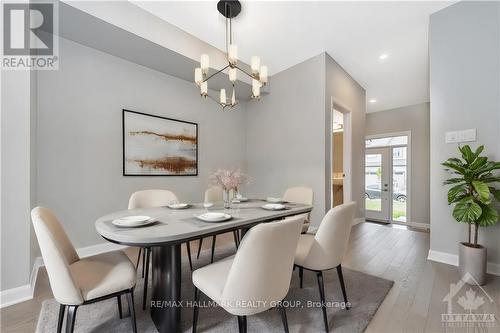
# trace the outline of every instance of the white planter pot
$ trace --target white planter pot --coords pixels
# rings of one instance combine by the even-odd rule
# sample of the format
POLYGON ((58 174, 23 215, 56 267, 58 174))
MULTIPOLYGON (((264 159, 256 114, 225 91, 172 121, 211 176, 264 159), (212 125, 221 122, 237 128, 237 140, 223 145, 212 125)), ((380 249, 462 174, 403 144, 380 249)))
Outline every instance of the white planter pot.
POLYGON ((484 285, 486 281, 487 252, 486 248, 482 246, 474 247, 466 243, 460 243, 459 248, 459 271, 461 279, 465 282, 472 285, 476 285, 476 283, 480 285, 484 285))

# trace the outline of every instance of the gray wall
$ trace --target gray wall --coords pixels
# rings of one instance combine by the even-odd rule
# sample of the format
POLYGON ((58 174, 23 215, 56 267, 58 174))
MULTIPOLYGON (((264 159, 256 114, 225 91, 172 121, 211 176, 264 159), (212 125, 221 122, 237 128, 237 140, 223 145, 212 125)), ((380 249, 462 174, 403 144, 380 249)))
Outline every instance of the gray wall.
POLYGON ((354 80, 327 54, 323 53, 273 76, 271 94, 257 103, 248 103, 247 126, 247 167, 249 172, 256 180, 249 188, 252 195, 263 196, 272 194, 281 195, 289 186, 302 185, 312 187, 314 194, 314 207, 311 218, 314 225, 319 225, 326 210, 330 208, 331 180, 330 167, 331 147, 330 128, 331 116, 330 100, 332 96, 351 109, 353 122, 352 139, 353 152, 352 163, 352 198, 359 203, 357 217, 364 217, 364 179, 355 175, 364 174, 364 138, 365 90, 354 80))
POLYGON ((395 109, 372 113, 368 113, 366 117, 366 135, 371 135, 384 134, 394 132, 411 131, 411 191, 410 195, 411 215, 411 222, 428 224, 430 221, 430 106, 428 102, 416 105, 408 106, 395 109))
MULTIPOLYGON (((331 97, 333 97, 335 103, 345 108, 349 110, 351 121, 351 134, 349 138, 344 133, 344 140, 350 140, 352 153, 350 164, 350 168, 345 166, 348 165, 344 160, 344 169, 351 169, 348 175, 349 170, 345 170, 346 176, 351 178, 351 200, 357 202, 357 208, 356 217, 360 218, 365 216, 364 204, 365 182, 364 176, 365 168, 365 138, 366 95, 365 89, 361 86, 331 57, 325 53, 326 67, 326 86, 325 107, 325 124, 331 124, 331 97)), ((331 170, 330 159, 332 150, 330 136, 328 132, 328 136, 325 154, 327 163, 326 172, 326 185, 325 190, 327 194, 327 204, 330 204, 331 187, 332 189, 330 170, 331 170)), ((330 126, 327 126, 327 131, 330 131, 330 126)))
MULTIPOLYGON (((477 128, 477 142, 472 143, 473 148, 483 143, 486 147, 485 152, 491 159, 500 160, 500 96, 500 28, 500 2, 460 2, 433 14, 430 21, 430 77, 431 117, 431 250, 453 254, 457 254, 458 242, 466 240, 466 226, 455 222, 451 214, 452 209, 448 206, 446 197, 447 187, 442 186, 442 182, 448 177, 439 163, 451 156, 457 156, 457 144, 445 144, 445 132, 459 129, 477 128)), ((500 264, 500 223, 495 226, 480 231, 480 243, 488 247, 488 261, 500 264)))
POLYGON ((129 196, 134 191, 147 188, 163 188, 170 189, 177 193, 181 200, 200 201, 208 184, 208 177, 217 167, 242 167, 245 155, 245 104, 240 105, 239 109, 223 113, 215 102, 200 98, 194 84, 146 68, 61 38, 60 43, 60 66, 58 71, 41 71, 38 75, 38 105, 37 134, 38 154, 37 194, 38 204, 52 208, 60 218, 76 247, 81 247, 103 242, 96 232, 93 225, 96 218, 111 211, 126 209, 129 196), (122 177, 122 108, 199 123, 199 177, 122 177))

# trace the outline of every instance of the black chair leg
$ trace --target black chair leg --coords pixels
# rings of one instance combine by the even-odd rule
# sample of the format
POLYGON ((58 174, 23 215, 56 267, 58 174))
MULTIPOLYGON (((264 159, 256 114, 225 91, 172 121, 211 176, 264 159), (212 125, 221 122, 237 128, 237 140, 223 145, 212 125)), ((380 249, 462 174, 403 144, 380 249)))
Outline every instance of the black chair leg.
POLYGON ((149 271, 149 266, 150 258, 151 248, 146 248, 146 267, 144 283, 143 302, 143 310, 147 309, 146 308, 147 292, 148 287, 149 271))
POLYGON ((198 301, 199 303, 199 296, 200 292, 198 288, 195 287, 194 299, 193 316, 192 333, 196 333, 197 327, 198 316, 199 310, 198 301))
POLYGON ((137 333, 136 317, 135 312, 134 300, 133 293, 133 289, 131 289, 127 294, 127 301, 132 322, 133 332, 136 333, 137 333))
POLYGON ((284 328, 285 333, 289 333, 288 323, 286 313, 286 309, 283 305, 279 305, 278 308, 284 328))
POLYGON ((238 316, 238 321, 239 333, 247 333, 247 320, 246 316, 238 316))
POLYGON ((323 275, 321 271, 320 271, 318 272, 317 273, 317 278, 319 290, 320 294, 321 304, 323 315, 325 330, 327 333, 329 332, 327 315, 326 310, 324 287, 323 275))
POLYGON ((193 270, 191 254, 191 250, 189 240, 187 243, 186 241, 186 245, 188 256, 189 264, 191 271, 193 270))
POLYGON ((214 261, 215 244, 216 242, 216 235, 213 235, 212 240, 211 257, 211 263, 215 262, 214 261))
POLYGON ((139 248, 137 259, 136 264, 136 270, 138 270, 141 256, 142 248, 139 248))
POLYGON ((76 317, 76 313, 78 306, 68 306, 67 316, 66 321, 66 333, 73 333, 74 331, 75 321, 76 317))
POLYGON ((344 299, 345 305, 347 310, 351 309, 350 308, 347 298, 345 286, 342 269, 341 265, 339 264, 337 267, 337 271, 341 287, 344 299))
POLYGON ((121 319, 123 318, 122 309, 121 295, 118 295, 117 297, 117 301, 119 314, 119 318, 121 319))
POLYGON ((60 304, 58 320, 57 329, 57 333, 61 333, 62 327, 63 322, 65 313, 66 306, 62 304, 60 304))
POLYGON ((203 238, 200 238, 199 241, 198 249, 197 254, 197 259, 199 259, 200 254, 202 246, 203 240, 203 238))
POLYGON ((239 242, 238 231, 237 230, 233 230, 233 231, 234 240, 236 249, 237 251, 239 246, 239 242))
POLYGON ((146 256, 147 248, 144 248, 142 252, 142 278, 144 278, 145 274, 145 268, 146 264, 145 266, 146 256))
POLYGON ((299 265, 299 274, 300 284, 300 288, 303 288, 303 267, 300 267, 299 265))

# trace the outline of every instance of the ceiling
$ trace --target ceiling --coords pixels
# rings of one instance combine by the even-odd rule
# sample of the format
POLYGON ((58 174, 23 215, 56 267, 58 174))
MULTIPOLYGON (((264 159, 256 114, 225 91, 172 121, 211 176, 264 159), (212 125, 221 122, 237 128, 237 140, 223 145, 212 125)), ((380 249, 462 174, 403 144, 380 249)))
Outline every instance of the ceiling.
MULTIPOLYGON (((239 58, 248 63, 252 55, 260 55, 262 64, 268 65, 270 74, 275 74, 325 51, 329 54, 366 89, 368 112, 385 110, 429 101, 428 72, 428 41, 429 15, 451 4, 445 1, 361 2, 338 2, 328 1, 308 2, 286 1, 243 1, 241 14, 233 20, 233 39, 238 48, 239 58), (378 58, 383 54, 387 55, 385 59, 378 58)), ((136 5, 219 49, 224 49, 224 19, 217 11, 215 1, 132 1, 136 5)))

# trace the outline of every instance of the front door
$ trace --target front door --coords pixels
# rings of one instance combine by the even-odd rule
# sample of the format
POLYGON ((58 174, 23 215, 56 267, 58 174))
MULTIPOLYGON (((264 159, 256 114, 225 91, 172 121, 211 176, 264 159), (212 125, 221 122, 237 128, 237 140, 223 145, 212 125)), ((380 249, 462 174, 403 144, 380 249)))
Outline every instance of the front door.
POLYGON ((384 148, 376 148, 366 149, 365 164, 365 199, 366 219, 388 222, 390 221, 390 185, 390 147, 384 148))

